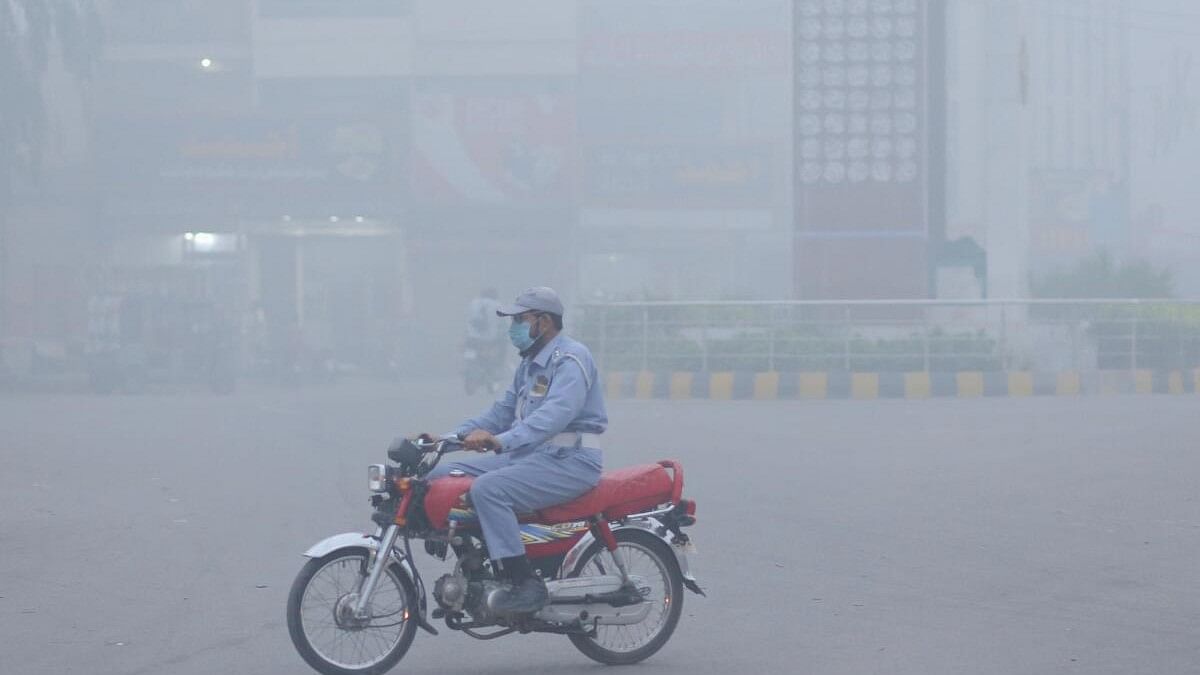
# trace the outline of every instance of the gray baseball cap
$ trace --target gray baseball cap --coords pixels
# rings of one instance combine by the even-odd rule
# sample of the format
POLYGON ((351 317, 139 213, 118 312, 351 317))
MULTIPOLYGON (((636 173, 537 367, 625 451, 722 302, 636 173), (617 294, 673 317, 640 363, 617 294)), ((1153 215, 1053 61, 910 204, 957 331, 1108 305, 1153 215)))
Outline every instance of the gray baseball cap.
POLYGON ((502 306, 497 311, 497 316, 512 316, 531 311, 545 312, 562 316, 565 311, 557 293, 549 287, 532 287, 520 293, 512 304, 502 306))

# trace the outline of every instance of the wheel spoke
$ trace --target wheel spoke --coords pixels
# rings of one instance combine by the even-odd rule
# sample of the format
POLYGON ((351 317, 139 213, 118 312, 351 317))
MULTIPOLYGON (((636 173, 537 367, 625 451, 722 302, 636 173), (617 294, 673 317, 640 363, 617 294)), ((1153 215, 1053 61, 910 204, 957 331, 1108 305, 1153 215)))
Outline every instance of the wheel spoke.
MULTIPOLYGON (((645 597, 645 601, 652 603, 649 612, 643 621, 633 625, 598 626, 595 637, 591 639, 596 645, 608 651, 626 653, 640 649, 654 640, 664 628, 670 615, 670 608, 672 588, 670 572, 659 554, 634 541, 620 541, 614 554, 631 576, 641 577, 650 591, 645 597)), ((580 576, 605 575, 605 565, 601 559, 607 555, 601 548, 581 566, 580 576)))
POLYGON ((362 588, 364 559, 360 556, 346 556, 329 562, 312 575, 301 599, 299 610, 301 626, 307 643, 319 657, 333 665, 348 669, 364 669, 382 662, 398 645, 408 625, 405 615, 408 595, 391 568, 386 569, 368 606, 369 617, 365 623, 351 620, 348 595, 362 588), (370 625, 376 618, 387 625, 370 625))

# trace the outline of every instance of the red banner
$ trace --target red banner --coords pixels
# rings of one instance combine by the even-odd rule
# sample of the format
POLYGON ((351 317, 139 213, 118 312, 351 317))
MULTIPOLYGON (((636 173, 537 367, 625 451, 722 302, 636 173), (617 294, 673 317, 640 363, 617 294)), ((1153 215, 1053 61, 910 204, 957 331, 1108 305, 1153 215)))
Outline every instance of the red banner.
POLYGON ((520 206, 564 203, 570 199, 573 187, 575 123, 574 97, 561 93, 483 93, 429 91, 415 94, 412 117, 415 164, 413 173, 414 199, 446 206, 455 202, 520 206))

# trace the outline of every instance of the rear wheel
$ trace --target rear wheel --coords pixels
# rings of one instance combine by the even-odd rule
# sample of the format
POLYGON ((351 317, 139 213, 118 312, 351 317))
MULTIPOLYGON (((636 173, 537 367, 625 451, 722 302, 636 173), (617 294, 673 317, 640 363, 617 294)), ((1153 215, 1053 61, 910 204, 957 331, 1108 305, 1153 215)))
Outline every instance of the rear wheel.
POLYGON ((404 655, 411 645, 417 626, 411 612, 416 611, 418 601, 415 587, 400 565, 393 563, 384 571, 368 607, 368 617, 364 620, 354 618, 352 607, 367 574, 368 549, 355 548, 336 551, 324 557, 308 560, 292 585, 287 608, 287 623, 294 646, 309 665, 325 675, 379 675, 391 669, 404 655))
MULTIPOLYGON (((675 630, 682 612, 683 590, 682 577, 669 545, 650 533, 633 528, 614 531, 618 549, 613 553, 624 565, 628 573, 644 580, 642 591, 645 602, 654 603, 645 619, 639 623, 626 626, 596 626, 596 636, 573 634, 567 637, 585 655, 598 662, 611 665, 625 665, 639 662, 651 656, 664 646, 675 630)), ((575 577, 618 573, 606 548, 598 541, 587 549, 571 576, 575 577)))

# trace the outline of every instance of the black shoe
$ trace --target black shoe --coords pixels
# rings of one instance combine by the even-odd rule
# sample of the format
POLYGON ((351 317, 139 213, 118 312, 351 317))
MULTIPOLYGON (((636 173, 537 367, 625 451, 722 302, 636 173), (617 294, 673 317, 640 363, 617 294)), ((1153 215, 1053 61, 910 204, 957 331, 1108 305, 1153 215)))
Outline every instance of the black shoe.
POLYGON ((537 577, 530 576, 508 588, 500 590, 491 604, 493 611, 503 614, 534 613, 545 607, 549 599, 548 591, 544 581, 537 577))

